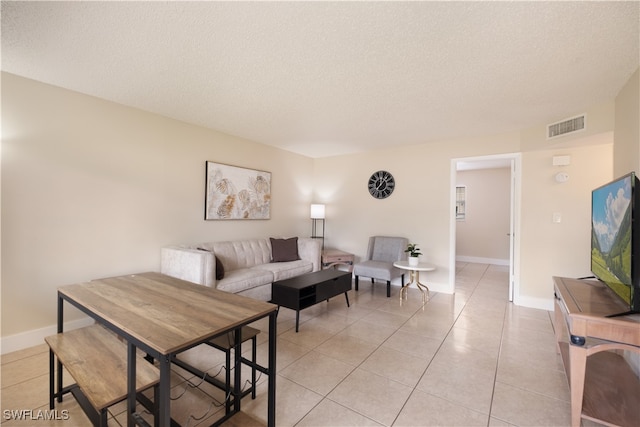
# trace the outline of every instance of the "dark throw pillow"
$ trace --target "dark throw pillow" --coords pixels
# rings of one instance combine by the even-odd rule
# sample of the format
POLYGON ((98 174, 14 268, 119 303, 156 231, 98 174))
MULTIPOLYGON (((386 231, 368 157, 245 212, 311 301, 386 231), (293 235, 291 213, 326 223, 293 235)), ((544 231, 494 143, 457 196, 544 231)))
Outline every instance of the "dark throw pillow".
POLYGON ((216 280, 220 280, 224 278, 225 272, 224 267, 222 263, 218 257, 214 255, 215 256, 216 266, 216 273, 215 271, 216 280))
POLYGON ((272 262, 281 262, 294 261, 300 259, 298 253, 298 244, 297 246, 298 237, 294 237, 287 239, 280 239, 270 238, 272 250, 272 262))
MULTIPOLYGON (((216 280, 220 280, 224 278, 225 272, 224 267, 219 258, 214 254, 216 265, 215 278, 216 280)), ((210 252, 212 252, 204 248, 198 247, 197 250, 205 251, 210 252)))

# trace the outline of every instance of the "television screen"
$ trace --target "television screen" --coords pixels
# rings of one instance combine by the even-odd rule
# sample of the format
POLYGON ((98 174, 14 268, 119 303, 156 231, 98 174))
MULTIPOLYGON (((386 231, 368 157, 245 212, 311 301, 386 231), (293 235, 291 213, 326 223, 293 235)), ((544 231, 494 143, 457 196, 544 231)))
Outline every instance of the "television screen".
POLYGON ((592 209, 591 266, 592 273, 609 287, 631 307, 633 299, 634 285, 633 279, 635 274, 633 253, 634 249, 633 235, 634 215, 634 191, 636 183, 635 174, 631 173, 592 191, 592 209))

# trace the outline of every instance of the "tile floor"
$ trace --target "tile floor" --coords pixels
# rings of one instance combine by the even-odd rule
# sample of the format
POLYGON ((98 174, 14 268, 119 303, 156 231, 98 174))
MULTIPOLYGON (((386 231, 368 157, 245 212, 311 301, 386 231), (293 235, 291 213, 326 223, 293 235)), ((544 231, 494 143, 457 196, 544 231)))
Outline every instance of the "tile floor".
MULTIPOLYGON (((412 287, 407 301, 399 303, 399 288, 394 286, 391 298, 386 298, 386 285, 361 280, 360 292, 349 292, 351 307, 347 309, 344 298, 339 297, 301 312, 300 332, 295 334, 295 312, 282 308, 278 316, 277 379, 277 426, 566 426, 570 424, 569 390, 560 358, 556 353, 551 314, 546 311, 519 307, 507 302, 507 267, 482 264, 458 263, 456 295, 432 293, 430 301, 422 308, 419 291, 412 287)), ((7 426, 87 426, 88 420, 70 395, 57 407, 58 411, 68 410, 68 421, 7 420, 7 410, 23 409, 48 410, 48 351, 45 344, 2 356, 1 393, 2 423, 7 426)), ((172 416, 185 426, 209 425, 220 416, 222 392, 175 367, 172 382, 172 416)), ((248 416, 235 420, 232 425, 255 425, 266 419, 266 378, 258 379, 258 398, 244 397, 241 408, 248 416)), ((223 353, 201 345, 181 356, 212 375, 221 371, 224 360, 223 353)), ((259 328, 258 361, 266 366, 268 325, 266 321, 255 324, 259 328)), ((126 425, 123 403, 110 408, 109 426, 126 425)))

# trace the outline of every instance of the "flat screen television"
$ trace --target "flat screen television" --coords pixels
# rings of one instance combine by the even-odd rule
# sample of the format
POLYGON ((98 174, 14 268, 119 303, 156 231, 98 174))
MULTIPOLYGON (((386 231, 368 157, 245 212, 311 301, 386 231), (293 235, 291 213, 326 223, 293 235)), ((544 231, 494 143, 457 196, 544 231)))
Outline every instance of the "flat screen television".
POLYGON ((629 306, 629 311, 621 313, 612 313, 611 316, 640 313, 640 194, 638 194, 640 182, 633 172, 592 190, 591 272, 629 306))

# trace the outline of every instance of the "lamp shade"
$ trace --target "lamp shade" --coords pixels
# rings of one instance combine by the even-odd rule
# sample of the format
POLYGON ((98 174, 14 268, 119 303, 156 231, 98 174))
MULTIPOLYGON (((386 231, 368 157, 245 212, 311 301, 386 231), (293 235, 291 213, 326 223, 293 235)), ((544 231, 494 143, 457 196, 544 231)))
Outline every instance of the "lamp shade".
POLYGON ((323 204, 312 204, 310 207, 310 218, 313 219, 324 219, 325 217, 325 205, 323 204))

